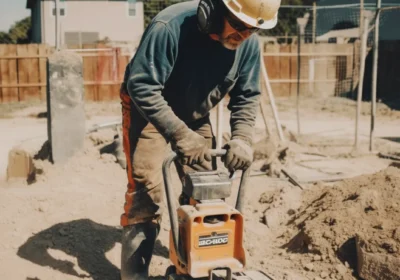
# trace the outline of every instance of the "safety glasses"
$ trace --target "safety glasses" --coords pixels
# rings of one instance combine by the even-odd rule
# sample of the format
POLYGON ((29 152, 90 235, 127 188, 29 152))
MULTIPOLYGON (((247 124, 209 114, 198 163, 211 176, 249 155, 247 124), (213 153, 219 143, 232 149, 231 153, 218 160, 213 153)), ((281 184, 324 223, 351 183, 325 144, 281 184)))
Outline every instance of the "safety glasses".
POLYGON ((232 14, 229 10, 226 9, 226 11, 225 16, 228 22, 231 26, 234 29, 239 32, 247 31, 252 34, 260 30, 260 28, 252 27, 248 27, 242 22, 233 15, 232 14))

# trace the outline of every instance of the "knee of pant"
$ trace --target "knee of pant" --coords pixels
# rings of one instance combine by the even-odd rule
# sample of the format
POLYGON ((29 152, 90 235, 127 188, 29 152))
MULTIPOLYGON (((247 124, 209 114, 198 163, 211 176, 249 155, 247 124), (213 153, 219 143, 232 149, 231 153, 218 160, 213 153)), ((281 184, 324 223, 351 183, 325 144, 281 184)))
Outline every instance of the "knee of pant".
POLYGON ((161 170, 149 168, 145 168, 136 166, 134 166, 132 173, 133 178, 135 182, 135 189, 138 191, 143 188, 150 190, 158 187, 163 183, 161 170))

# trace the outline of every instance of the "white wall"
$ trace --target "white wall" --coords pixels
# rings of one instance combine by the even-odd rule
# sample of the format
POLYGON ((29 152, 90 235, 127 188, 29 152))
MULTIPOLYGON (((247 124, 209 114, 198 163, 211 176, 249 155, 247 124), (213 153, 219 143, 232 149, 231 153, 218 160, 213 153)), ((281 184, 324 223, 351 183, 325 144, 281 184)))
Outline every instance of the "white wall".
MULTIPOLYGON (((99 38, 103 39, 107 36, 111 41, 138 42, 144 30, 144 23, 143 2, 136 2, 136 16, 128 16, 128 1, 124 2, 118 1, 67 1, 62 4, 65 9, 65 16, 60 16, 61 44, 64 45, 64 32, 99 32, 99 38)), ((54 7, 54 1, 41 1, 43 8, 42 10, 44 14, 42 16, 44 20, 43 35, 42 39, 44 43, 55 46, 55 16, 52 15, 52 10, 54 7)))

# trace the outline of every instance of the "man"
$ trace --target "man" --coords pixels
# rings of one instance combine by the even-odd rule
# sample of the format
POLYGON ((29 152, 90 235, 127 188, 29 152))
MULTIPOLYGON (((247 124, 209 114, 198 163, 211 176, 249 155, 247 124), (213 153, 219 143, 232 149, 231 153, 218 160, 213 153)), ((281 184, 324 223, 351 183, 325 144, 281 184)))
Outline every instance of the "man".
POLYGON ((155 17, 145 31, 135 56, 127 67, 121 90, 123 125, 123 143, 127 161, 128 186, 125 198, 124 212, 121 217, 121 224, 124 228, 122 237, 121 276, 122 280, 133 279, 147 279, 149 266, 155 241, 158 236, 163 192, 162 163, 165 158, 169 142, 174 151, 180 156, 180 160, 175 163, 180 177, 189 170, 208 170, 216 168, 216 163, 207 152, 209 148, 216 148, 208 112, 229 93, 230 97, 229 108, 231 112, 230 124, 231 128, 231 140, 226 144, 227 154, 222 159, 226 168, 230 171, 249 168, 253 158, 252 136, 260 92, 259 85, 260 53, 257 37, 254 33, 260 29, 273 28, 276 24, 280 0, 201 0, 200 3, 193 1, 176 4, 165 9, 155 17))

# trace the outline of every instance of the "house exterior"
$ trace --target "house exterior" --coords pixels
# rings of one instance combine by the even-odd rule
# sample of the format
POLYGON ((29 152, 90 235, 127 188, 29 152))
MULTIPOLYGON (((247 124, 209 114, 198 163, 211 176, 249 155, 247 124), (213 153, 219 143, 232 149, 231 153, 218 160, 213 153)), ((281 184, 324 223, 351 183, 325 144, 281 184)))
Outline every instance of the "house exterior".
MULTIPOLYGON (((79 46, 83 44, 89 44, 108 38, 109 41, 116 42, 131 43, 135 44, 138 43, 144 30, 144 23, 143 2, 135 0, 89 0, 85 1, 77 0, 59 0, 59 20, 60 46, 66 45, 79 46)), ((32 31, 32 35, 33 43, 41 43, 56 46, 56 33, 55 0, 27 0, 27 8, 31 9, 32 31)))
MULTIPOLYGON (((317 4, 318 8, 317 13, 317 36, 323 35, 335 29, 334 28, 341 25, 347 27, 345 29, 350 29, 359 27, 360 13, 360 0, 317 0, 317 4), (353 4, 353 7, 341 8, 324 7, 324 6, 343 5, 349 5, 353 4)), ((398 31, 398 26, 400 26, 400 10, 394 10, 396 11, 382 12, 380 20, 380 40, 387 41, 393 41, 400 40, 400 34, 398 31)), ((376 0, 364 0, 366 10, 375 11, 376 0)), ((400 6, 400 0, 382 0, 382 7, 386 7, 395 5, 400 6)), ((335 28, 337 29, 342 29, 342 28, 335 28)))
POLYGON ((324 43, 328 42, 329 43, 333 42, 337 44, 342 44, 352 42, 356 39, 359 38, 360 33, 360 29, 358 27, 354 28, 350 28, 338 30, 333 30, 329 31, 326 33, 316 37, 316 42, 319 43, 324 43))

